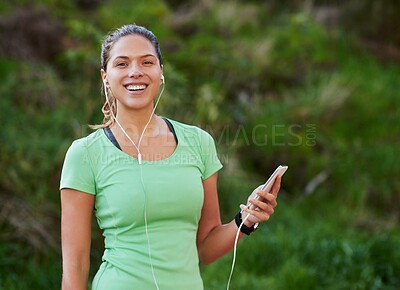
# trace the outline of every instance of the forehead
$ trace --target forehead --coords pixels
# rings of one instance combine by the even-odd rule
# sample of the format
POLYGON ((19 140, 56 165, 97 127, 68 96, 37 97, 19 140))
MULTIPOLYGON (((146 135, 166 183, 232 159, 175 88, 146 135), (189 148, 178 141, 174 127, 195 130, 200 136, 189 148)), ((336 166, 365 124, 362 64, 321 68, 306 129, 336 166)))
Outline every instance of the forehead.
POLYGON ((140 35, 132 34, 134 35, 130 35, 124 36, 117 40, 110 51, 110 59, 120 56, 125 56, 134 57, 146 55, 151 54, 157 56, 156 50, 153 43, 146 38, 140 35))

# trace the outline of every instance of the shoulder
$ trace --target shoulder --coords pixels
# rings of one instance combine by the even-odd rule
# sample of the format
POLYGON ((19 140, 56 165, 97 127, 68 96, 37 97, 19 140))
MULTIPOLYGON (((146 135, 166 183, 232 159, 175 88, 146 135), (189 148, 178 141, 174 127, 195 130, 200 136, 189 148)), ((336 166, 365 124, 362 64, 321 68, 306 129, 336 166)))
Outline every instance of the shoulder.
POLYGON ((202 156, 216 153, 216 144, 214 139, 210 133, 203 129, 197 126, 185 124, 180 122, 168 119, 173 126, 178 138, 180 144, 186 148, 190 148, 195 151, 202 156))
POLYGON ((187 137, 202 139, 207 139, 205 140, 213 139, 210 133, 203 129, 197 126, 193 125, 186 124, 178 121, 167 118, 171 123, 176 131, 178 131, 185 135, 187 137))
POLYGON ((84 137, 74 140, 72 144, 76 144, 82 146, 92 146, 100 141, 101 138, 103 133, 103 129, 98 129, 84 137))
POLYGON ((102 129, 99 129, 84 137, 74 140, 70 146, 68 150, 67 154, 71 154, 78 155, 86 154, 88 150, 94 147, 100 143, 101 139, 102 129))
POLYGON ((96 146, 99 142, 102 130, 98 130, 85 137, 77 139, 71 144, 67 151, 62 169, 60 183, 60 189, 65 188, 71 188, 88 193, 95 194, 95 167, 93 166, 96 152, 99 151, 100 146, 96 146))

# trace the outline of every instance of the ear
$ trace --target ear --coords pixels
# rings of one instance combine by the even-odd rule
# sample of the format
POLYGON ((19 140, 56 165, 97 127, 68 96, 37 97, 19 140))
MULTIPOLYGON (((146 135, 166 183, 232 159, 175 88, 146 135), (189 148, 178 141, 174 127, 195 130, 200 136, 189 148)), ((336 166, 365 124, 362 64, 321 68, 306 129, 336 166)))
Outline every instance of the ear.
POLYGON ((165 83, 165 79, 163 73, 163 65, 161 65, 161 81, 164 85, 165 83))
POLYGON ((101 69, 101 75, 103 82, 104 86, 106 87, 110 86, 109 85, 107 78, 107 73, 103 70, 105 69, 101 69))

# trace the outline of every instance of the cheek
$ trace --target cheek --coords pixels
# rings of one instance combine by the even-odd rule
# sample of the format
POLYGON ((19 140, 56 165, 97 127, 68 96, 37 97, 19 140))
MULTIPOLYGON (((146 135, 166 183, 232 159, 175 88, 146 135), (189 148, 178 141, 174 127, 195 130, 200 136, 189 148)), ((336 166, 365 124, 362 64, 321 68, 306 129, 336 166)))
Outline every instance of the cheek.
POLYGON ((107 78, 110 84, 110 85, 115 84, 117 84, 119 81, 121 77, 121 74, 117 72, 119 71, 110 70, 107 75, 107 78))
POLYGON ((148 71, 147 69, 147 74, 151 76, 154 79, 161 79, 162 72, 161 68, 157 65, 152 66, 148 71))

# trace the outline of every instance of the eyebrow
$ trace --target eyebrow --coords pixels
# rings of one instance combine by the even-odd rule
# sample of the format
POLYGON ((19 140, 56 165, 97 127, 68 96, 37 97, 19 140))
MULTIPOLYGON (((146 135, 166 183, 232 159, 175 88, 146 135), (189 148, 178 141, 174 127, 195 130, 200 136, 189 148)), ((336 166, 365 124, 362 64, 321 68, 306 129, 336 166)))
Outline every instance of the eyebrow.
MULTIPOLYGON (((153 54, 146 54, 138 57, 141 58, 151 57, 158 58, 153 54)), ((129 59, 129 57, 127 56, 123 56, 124 55, 120 56, 116 56, 113 61, 114 61, 121 58, 124 59, 129 59)))

